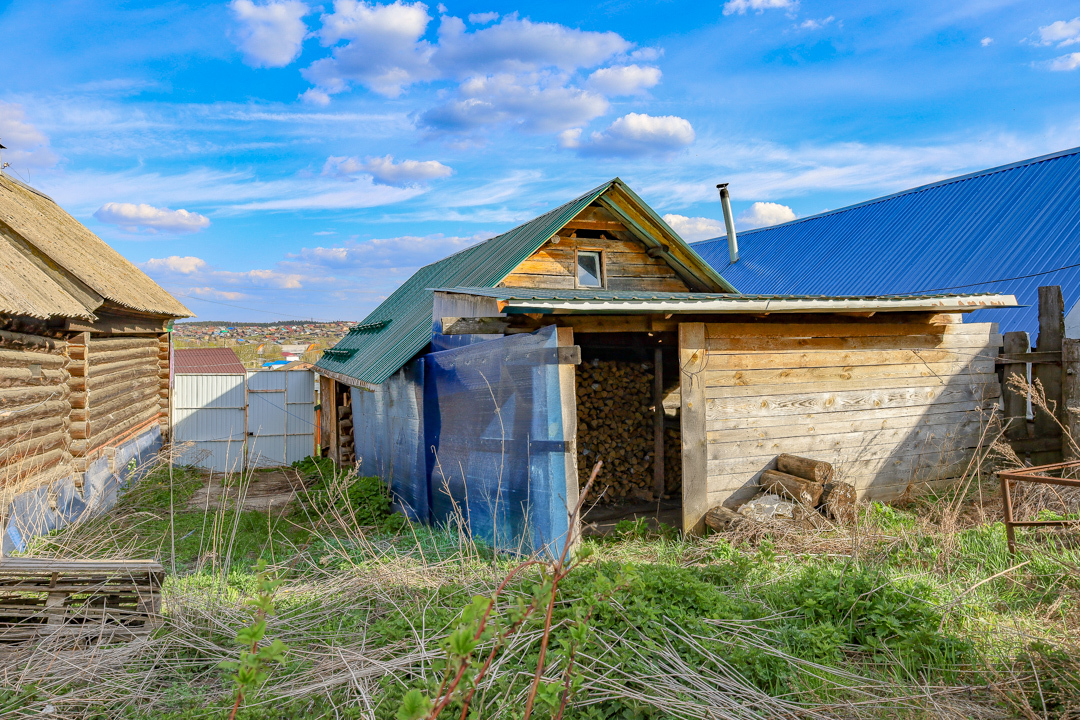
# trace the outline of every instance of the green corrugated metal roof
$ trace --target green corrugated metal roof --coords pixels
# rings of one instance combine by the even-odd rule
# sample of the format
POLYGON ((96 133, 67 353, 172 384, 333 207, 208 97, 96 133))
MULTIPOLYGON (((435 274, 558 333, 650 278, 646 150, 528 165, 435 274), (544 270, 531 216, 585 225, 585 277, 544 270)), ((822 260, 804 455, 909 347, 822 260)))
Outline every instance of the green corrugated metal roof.
MULTIPOLYGON (((433 288, 444 287, 493 288, 572 219, 611 188, 617 186, 641 205, 641 209, 667 229, 667 225, 620 181, 616 178, 525 224, 420 269, 394 292, 330 351, 326 352, 316 364, 316 368, 346 376, 365 384, 381 384, 430 343, 432 327, 433 288)), ((702 260, 695 270, 707 281, 723 289, 733 289, 702 260)), ((672 232, 673 236, 695 261, 701 259, 672 232)))

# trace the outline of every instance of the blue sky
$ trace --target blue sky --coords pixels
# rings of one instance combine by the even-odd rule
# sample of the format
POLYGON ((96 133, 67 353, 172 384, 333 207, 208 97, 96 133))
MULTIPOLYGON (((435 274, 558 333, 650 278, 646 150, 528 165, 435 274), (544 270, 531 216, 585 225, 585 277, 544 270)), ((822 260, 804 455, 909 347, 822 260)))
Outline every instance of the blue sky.
POLYGON ((43 190, 187 304, 202 320, 360 319, 419 266, 518 224, 618 175, 691 241, 723 234, 716 182, 728 181, 741 228, 799 217, 965 172, 1080 145, 1080 5, 1064 2, 831 2, 812 0, 730 0, 695 2, 393 3, 240 0, 202 3, 82 2, 0 3, 3 85, 0 89, 0 132, 9 172, 43 190))

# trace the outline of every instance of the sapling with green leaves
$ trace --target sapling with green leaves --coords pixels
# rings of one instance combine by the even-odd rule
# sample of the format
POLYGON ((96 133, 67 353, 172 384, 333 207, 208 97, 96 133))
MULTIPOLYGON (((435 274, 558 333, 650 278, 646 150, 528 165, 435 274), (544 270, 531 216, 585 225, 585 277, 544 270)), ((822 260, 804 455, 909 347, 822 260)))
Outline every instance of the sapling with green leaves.
POLYGON ((265 682, 272 663, 282 664, 288 648, 282 641, 275 639, 267 645, 259 646, 265 636, 268 616, 275 614, 274 598, 277 589, 284 582, 267 571, 265 559, 259 559, 256 568, 257 595, 246 602, 251 608, 253 623, 237 631, 236 642, 243 648, 237 661, 221 661, 220 668, 233 672, 232 678, 235 685, 235 701, 228 720, 234 720, 245 697, 253 692, 265 682))

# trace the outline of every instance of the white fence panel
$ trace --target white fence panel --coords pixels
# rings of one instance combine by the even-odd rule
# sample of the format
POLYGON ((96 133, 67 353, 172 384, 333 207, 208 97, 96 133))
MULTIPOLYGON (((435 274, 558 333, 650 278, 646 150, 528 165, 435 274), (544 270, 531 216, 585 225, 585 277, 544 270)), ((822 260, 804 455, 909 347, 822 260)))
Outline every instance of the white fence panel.
POLYGON ((222 471, 241 469, 246 459, 248 465, 265 467, 291 464, 312 454, 315 440, 315 374, 307 370, 292 371, 255 371, 242 375, 176 374, 173 395, 173 424, 176 441, 195 443, 179 462, 222 471))
POLYGON ((242 375, 176 374, 173 392, 173 436, 176 443, 192 443, 192 447, 179 458, 177 462, 222 471, 232 471, 242 467, 245 441, 245 379, 242 375))

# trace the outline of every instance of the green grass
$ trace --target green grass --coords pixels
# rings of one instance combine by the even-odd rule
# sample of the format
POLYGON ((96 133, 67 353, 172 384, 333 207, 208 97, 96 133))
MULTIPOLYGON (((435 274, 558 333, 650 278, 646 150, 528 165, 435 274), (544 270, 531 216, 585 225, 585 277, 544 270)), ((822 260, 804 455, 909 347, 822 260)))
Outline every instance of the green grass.
MULTIPOLYGON (((689 539, 668 528, 652 533, 643 524, 622 523, 614 536, 583 541, 593 556, 562 584, 551 643, 555 667, 566 659, 574 625, 590 606, 588 640, 578 650, 582 687, 564 717, 585 719, 690 717, 682 703, 707 702, 707 686, 734 682, 745 706, 772 717, 770 702, 839 705, 849 717, 934 717, 944 702, 955 715, 1067 717, 1080 710, 1080 662, 1072 642, 1080 613, 1080 550, 1068 532, 1020 531, 1021 557, 1008 555, 1001 523, 938 525, 939 506, 892 507, 875 503, 865 507, 858 529, 803 537, 784 534, 753 540, 731 535, 689 539), (966 688, 925 701, 926 687, 966 688), (687 682, 688 674, 710 679, 703 687, 687 682)), ((391 513, 388 492, 376 479, 344 476, 326 461, 308 460, 299 467, 309 479, 307 492, 284 514, 193 508, 188 503, 206 478, 198 472, 180 469, 156 472, 125 495, 113 512, 35 543, 32 553, 149 556, 170 564, 170 531, 176 535, 176 573, 166 580, 167 624, 148 650, 105 672, 107 690, 49 675, 0 693, 0 703, 24 702, 29 709, 50 701, 72 717, 224 718, 231 698, 228 681, 215 664, 233 652, 230 635, 247 622, 242 602, 255 591, 253 568, 260 557, 277 567, 286 580, 267 634, 290 645, 288 659, 239 718, 318 717, 394 718, 409 688, 433 688, 437 657, 417 654, 440 646, 475 595, 488 595, 519 558, 496 555, 451 528, 418 527, 391 513), (353 652, 393 668, 358 679, 350 675, 367 666, 353 652), (100 709, 79 702, 93 695, 100 709)), ((539 655, 534 626, 532 635, 506 649, 506 660, 473 706, 479 717, 514 717, 539 655)), ((528 573, 507 588, 506 601, 528 596, 537 575, 528 573)))

